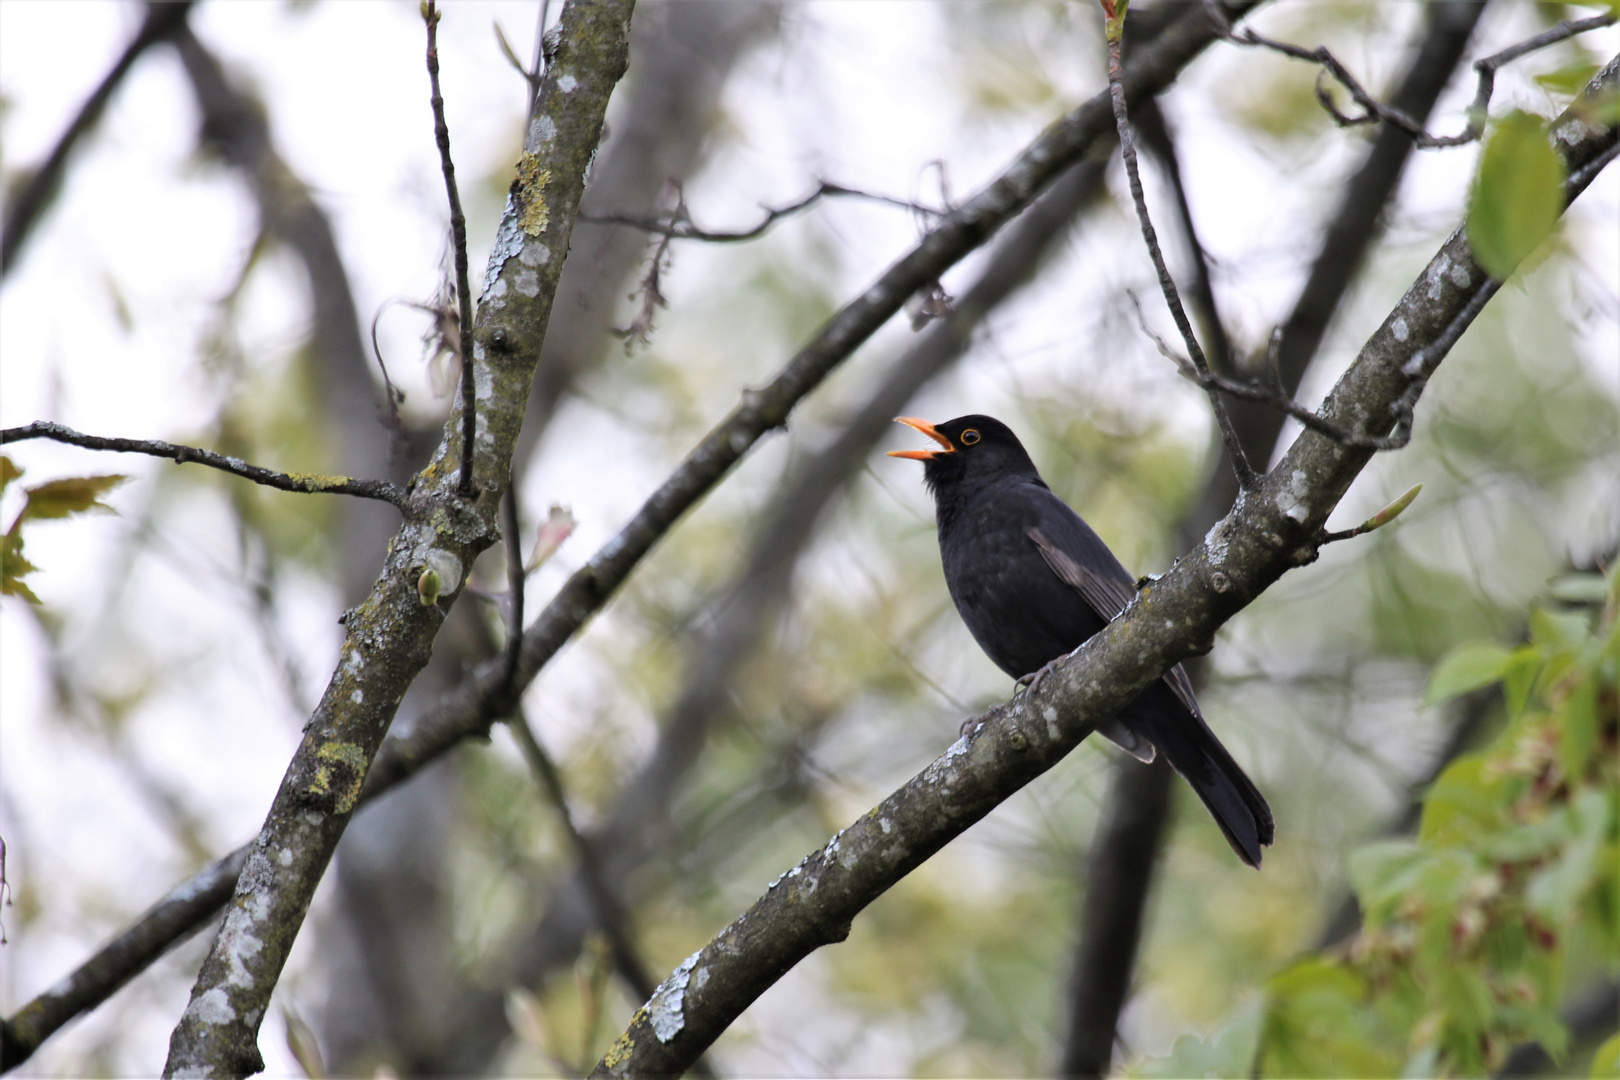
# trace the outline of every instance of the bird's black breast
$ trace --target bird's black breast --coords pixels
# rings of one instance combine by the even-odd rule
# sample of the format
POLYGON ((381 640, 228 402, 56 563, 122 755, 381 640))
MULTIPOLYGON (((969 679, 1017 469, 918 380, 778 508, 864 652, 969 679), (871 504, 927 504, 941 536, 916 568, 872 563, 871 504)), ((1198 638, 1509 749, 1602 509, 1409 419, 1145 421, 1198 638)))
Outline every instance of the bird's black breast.
POLYGON ((1019 679, 1072 650, 1107 624, 1103 616, 1093 610, 1079 593, 1056 576, 1028 534, 1037 527, 1057 546, 1094 573, 1130 582, 1130 576, 1091 529, 1044 485, 1020 478, 1008 478, 981 489, 941 519, 939 532, 944 575, 959 613, 981 648, 1006 673, 1019 679))

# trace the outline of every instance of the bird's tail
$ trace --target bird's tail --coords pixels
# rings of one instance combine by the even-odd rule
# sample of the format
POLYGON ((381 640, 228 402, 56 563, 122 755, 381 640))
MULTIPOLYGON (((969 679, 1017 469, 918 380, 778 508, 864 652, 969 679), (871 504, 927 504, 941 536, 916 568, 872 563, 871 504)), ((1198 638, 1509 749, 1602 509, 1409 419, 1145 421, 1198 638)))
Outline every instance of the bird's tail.
POLYGON ((1269 846, 1274 840, 1274 820, 1264 797, 1200 717, 1189 714, 1162 683, 1148 691, 1122 719, 1146 736, 1200 797, 1236 853, 1246 864, 1259 868, 1262 846, 1269 846), (1163 688, 1162 696, 1153 690, 1163 688))

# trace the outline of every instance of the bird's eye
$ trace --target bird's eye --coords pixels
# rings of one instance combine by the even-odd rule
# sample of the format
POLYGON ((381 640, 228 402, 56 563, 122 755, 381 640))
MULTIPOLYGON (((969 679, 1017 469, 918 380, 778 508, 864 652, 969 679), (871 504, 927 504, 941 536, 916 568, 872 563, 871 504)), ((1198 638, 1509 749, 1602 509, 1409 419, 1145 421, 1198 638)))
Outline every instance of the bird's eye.
POLYGON ((967 429, 961 435, 960 440, 963 445, 973 445, 980 441, 980 433, 975 429, 967 429))

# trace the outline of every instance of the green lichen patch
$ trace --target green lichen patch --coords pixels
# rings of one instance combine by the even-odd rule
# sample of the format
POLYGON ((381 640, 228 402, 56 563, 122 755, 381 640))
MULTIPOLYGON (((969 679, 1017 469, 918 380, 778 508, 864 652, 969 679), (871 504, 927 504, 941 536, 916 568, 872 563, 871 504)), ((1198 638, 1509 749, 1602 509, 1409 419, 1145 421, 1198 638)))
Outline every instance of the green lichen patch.
POLYGON ((518 223, 523 232, 530 236, 539 236, 549 225, 550 211, 543 192, 552 179, 551 171, 542 166, 540 157, 532 152, 526 152, 519 161, 517 169, 517 191, 519 204, 522 208, 518 223))
POLYGON ((335 814, 346 814, 351 811, 357 802, 368 764, 364 750, 356 744, 345 742, 326 743, 317 749, 316 756, 319 762, 309 788, 310 794, 329 804, 335 814))

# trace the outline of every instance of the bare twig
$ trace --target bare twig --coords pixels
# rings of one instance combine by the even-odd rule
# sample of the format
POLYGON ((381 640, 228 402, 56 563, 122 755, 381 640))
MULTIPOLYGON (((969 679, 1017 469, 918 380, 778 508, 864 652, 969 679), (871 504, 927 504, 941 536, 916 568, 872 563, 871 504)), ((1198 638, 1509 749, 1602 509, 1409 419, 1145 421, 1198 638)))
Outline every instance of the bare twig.
POLYGON ((470 293, 465 219, 459 197, 439 81, 439 64, 436 43, 436 28, 441 16, 433 0, 423 0, 421 11, 427 34, 426 66, 430 77, 431 95, 430 100, 435 122, 435 135, 448 197, 455 263, 462 365, 461 386, 462 429, 461 436, 462 457, 458 482, 458 492, 464 499, 475 495, 473 480, 476 422, 472 307, 470 293))
POLYGON ((377 333, 380 318, 389 305, 398 301, 391 301, 378 308, 371 322, 370 337, 374 356, 385 384, 384 403, 381 419, 390 436, 389 461, 396 459, 408 443, 404 422, 399 409, 405 398, 405 393, 393 383, 381 353, 377 333))
POLYGON ((340 494, 383 501, 404 509, 407 497, 404 491, 388 481, 354 479, 344 476, 281 473, 207 450, 159 441, 103 437, 85 434, 52 422, 37 421, 25 426, 0 430, 0 445, 41 438, 95 450, 136 453, 171 459, 178 463, 198 463, 279 490, 301 493, 340 494))
MULTIPOLYGON (((646 271, 630 298, 641 297, 641 305, 636 315, 626 327, 612 327, 610 332, 624 341, 627 353, 634 345, 648 345, 657 310, 667 307, 667 299, 661 289, 662 275, 668 269, 671 256, 670 248, 675 237, 669 232, 661 233, 653 249, 646 271)), ((690 223, 682 186, 676 181, 666 186, 673 187, 676 203, 669 220, 678 223, 690 223)))
POLYGON ((0 245, 0 279, 12 269, 28 237, 57 191, 69 157, 82 138, 97 124, 111 98, 138 58, 151 46, 169 37, 188 18, 191 0, 149 4, 141 27, 114 65, 85 102, 43 163, 28 176, 27 181, 7 203, 3 235, 0 245))
POLYGON ((1483 133, 1494 88, 1494 78, 1499 68, 1530 53, 1593 29, 1613 25, 1617 15, 1612 11, 1584 19, 1566 20, 1538 35, 1475 62, 1473 66, 1478 79, 1475 97, 1469 108, 1466 126, 1456 135, 1434 136, 1403 110, 1382 103, 1367 91, 1341 61, 1324 45, 1312 49, 1268 38, 1247 27, 1235 33, 1227 24, 1225 39, 1239 45, 1262 47, 1296 59, 1319 64, 1323 70, 1316 87, 1317 98, 1339 126, 1348 127, 1387 122, 1410 135, 1418 149, 1434 149, 1456 147, 1477 141, 1483 133), (1343 87, 1362 111, 1358 114, 1346 114, 1335 105, 1322 80, 1329 75, 1343 87))
MULTIPOLYGON (((1123 78, 1122 42, 1124 19, 1124 0, 1120 2, 1116 15, 1115 0, 1102 0, 1108 19, 1108 68, 1111 102, 1130 189, 1143 236, 1167 304, 1196 370, 1201 377, 1212 378, 1207 361, 1193 331, 1159 246, 1146 204, 1141 182, 1133 135, 1128 118, 1123 78)), ((1246 490, 1254 485, 1256 476, 1217 389, 1205 386, 1240 488, 1246 490)))
POLYGON ((747 242, 760 236, 779 220, 796 215, 824 198, 845 197, 865 199, 908 210, 933 220, 945 216, 945 211, 885 195, 863 191, 820 180, 815 191, 795 202, 779 208, 764 207, 765 217, 754 228, 732 232, 700 229, 684 215, 684 205, 671 217, 663 219, 650 219, 614 214, 597 215, 581 214, 580 221, 596 224, 627 226, 672 239, 688 239, 719 243, 747 242))

